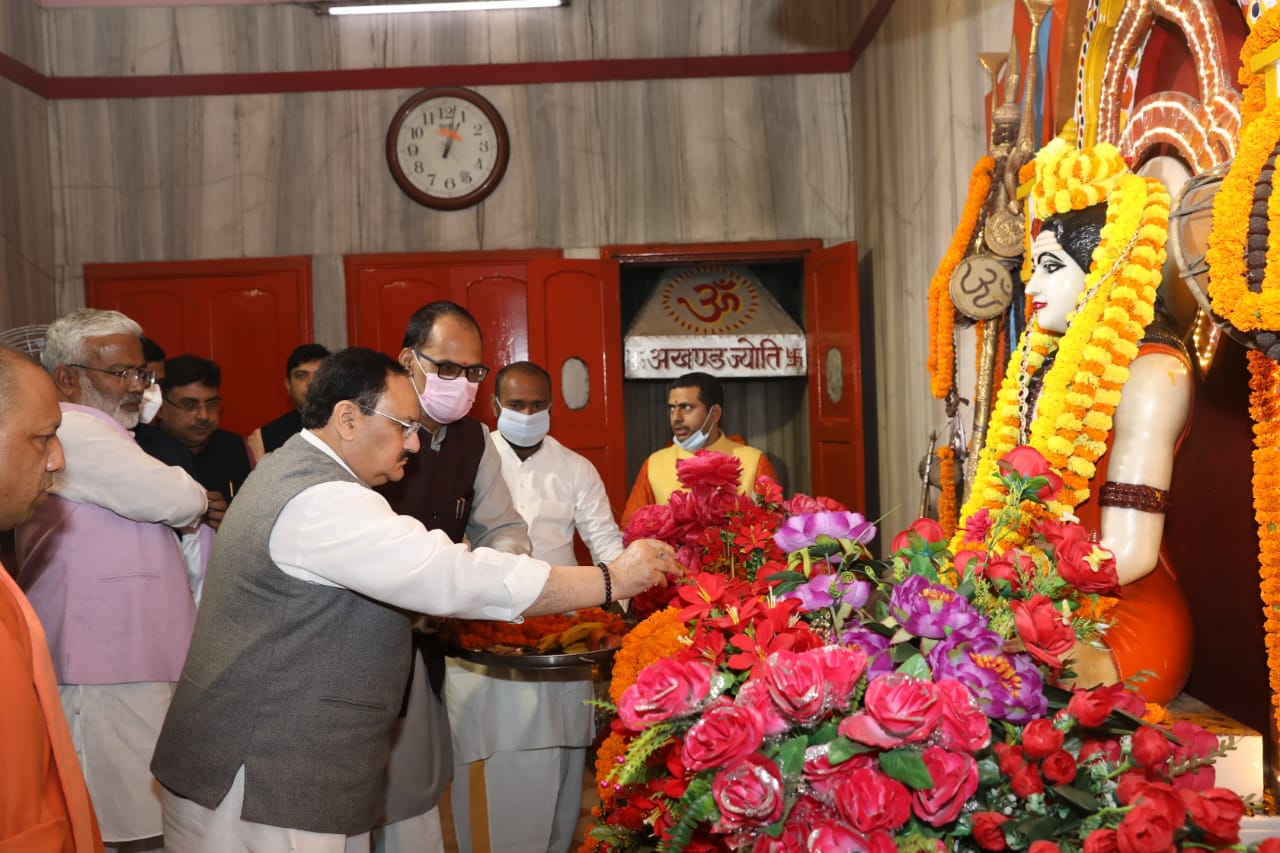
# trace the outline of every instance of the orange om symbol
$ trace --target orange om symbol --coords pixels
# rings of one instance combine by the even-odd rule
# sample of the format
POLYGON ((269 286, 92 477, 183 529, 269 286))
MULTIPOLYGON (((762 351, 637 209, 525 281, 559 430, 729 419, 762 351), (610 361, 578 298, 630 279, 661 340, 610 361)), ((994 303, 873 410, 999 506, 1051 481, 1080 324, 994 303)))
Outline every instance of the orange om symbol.
POLYGON ((685 296, 678 297, 676 301, 698 320, 709 325, 717 323, 725 314, 740 312, 743 306, 741 298, 737 292, 739 284, 735 281, 722 279, 715 282, 698 284, 691 289, 699 297, 695 305, 707 309, 707 315, 701 314, 685 296))

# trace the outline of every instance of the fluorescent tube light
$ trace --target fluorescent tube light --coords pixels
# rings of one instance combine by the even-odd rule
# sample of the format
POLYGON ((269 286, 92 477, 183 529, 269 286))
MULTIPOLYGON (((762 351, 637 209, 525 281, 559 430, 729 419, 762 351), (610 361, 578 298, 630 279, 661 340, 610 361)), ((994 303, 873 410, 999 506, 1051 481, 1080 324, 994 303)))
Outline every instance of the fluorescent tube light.
POLYGON ((497 10, 555 7, 563 5, 563 0, 436 0, 436 2, 415 2, 356 5, 333 5, 325 8, 329 15, 389 14, 413 12, 431 12, 497 10))

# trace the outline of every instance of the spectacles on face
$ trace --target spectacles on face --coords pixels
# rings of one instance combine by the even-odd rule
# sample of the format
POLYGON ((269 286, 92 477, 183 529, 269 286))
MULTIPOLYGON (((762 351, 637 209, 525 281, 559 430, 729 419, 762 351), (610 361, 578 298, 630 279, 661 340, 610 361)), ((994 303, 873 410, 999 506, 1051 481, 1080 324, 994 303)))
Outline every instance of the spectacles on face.
POLYGON ((414 350, 414 354, 435 366, 437 375, 442 379, 449 380, 457 379, 465 373, 467 380, 475 384, 482 382, 489 373, 490 368, 484 364, 462 365, 448 361, 437 361, 419 351, 414 350))
POLYGON ((193 414, 202 409, 208 413, 212 414, 218 411, 223 401, 221 397, 213 397, 206 400, 199 400, 191 398, 185 398, 175 402, 166 398, 163 402, 187 414, 193 414))
POLYGON ((368 408, 360 406, 361 410, 369 414, 374 414, 379 415, 399 425, 403 430, 403 440, 407 441, 417 434, 423 425, 417 421, 405 421, 383 412, 376 409, 368 408))
POLYGON ((136 367, 132 368, 123 368, 119 370, 111 370, 79 364, 70 364, 68 367, 104 373, 114 376, 124 384, 141 384, 144 389, 149 387, 155 383, 155 372, 149 369, 136 367))

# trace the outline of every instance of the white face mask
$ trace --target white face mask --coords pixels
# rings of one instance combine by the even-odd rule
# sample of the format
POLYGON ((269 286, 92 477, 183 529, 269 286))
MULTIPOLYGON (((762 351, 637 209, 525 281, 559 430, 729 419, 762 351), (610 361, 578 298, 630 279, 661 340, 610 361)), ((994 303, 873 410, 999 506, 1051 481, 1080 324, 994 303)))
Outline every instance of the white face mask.
POLYGON ((152 422, 161 407, 163 400, 161 389, 158 384, 153 384, 143 391, 140 406, 140 422, 148 424, 152 422))
POLYGON ((677 436, 673 436, 673 440, 676 445, 687 451, 692 453, 704 447, 714 426, 712 419, 709 414, 702 425, 696 430, 692 432, 683 440, 677 436))
POLYGON ((539 445, 549 432, 550 416, 549 410, 544 410, 530 414, 526 414, 501 407, 497 421, 497 426, 500 433, 513 447, 527 448, 539 445))

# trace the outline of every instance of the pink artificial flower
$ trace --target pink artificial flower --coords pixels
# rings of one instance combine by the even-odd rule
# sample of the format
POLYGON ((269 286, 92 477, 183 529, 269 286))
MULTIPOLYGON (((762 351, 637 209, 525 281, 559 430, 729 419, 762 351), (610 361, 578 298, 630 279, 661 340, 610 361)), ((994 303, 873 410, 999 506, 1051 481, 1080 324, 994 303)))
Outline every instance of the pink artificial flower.
POLYGON ((710 693, 712 668, 700 662, 665 658, 657 661, 640 672, 635 683, 625 691, 619 702, 618 714, 624 725, 633 730, 642 730, 663 721, 685 717, 696 711, 710 693))

